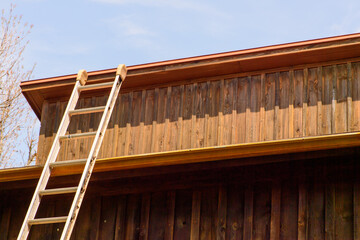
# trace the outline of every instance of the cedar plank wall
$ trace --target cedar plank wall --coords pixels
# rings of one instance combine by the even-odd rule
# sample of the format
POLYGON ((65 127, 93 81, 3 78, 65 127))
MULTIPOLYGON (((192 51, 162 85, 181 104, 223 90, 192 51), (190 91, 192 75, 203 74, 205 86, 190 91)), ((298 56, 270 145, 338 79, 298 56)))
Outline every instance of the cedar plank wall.
MULTIPOLYGON (((91 183, 73 232, 72 239, 96 239, 100 240, 117 239, 131 240, 135 239, 196 240, 224 239, 228 240, 285 239, 337 239, 341 240, 360 239, 360 213, 359 148, 353 153, 336 157, 264 165, 208 170, 186 173, 167 174, 160 176, 145 176, 132 179, 109 180, 91 183)), ((11 192, 0 192, 0 239, 15 239, 32 194, 31 189, 18 189, 11 192)), ((57 200, 53 198, 44 204, 45 208, 39 209, 39 217, 65 215, 71 199, 57 200)), ((32 227, 30 239, 58 239, 61 232, 61 224, 32 227)))
MULTIPOLYGON (((103 158, 146 153, 252 142, 356 131, 360 131, 360 62, 348 62, 346 63, 314 65, 305 67, 295 67, 291 69, 243 74, 190 81, 186 84, 139 90, 123 93, 119 97, 98 157, 103 158)), ((43 164, 50 149, 53 138, 66 105, 66 101, 49 100, 44 103, 39 141, 38 162, 43 164)), ((90 138, 75 140, 65 140, 59 154, 58 160, 67 160, 85 158, 91 143, 90 138)), ((73 116, 69 129, 70 133, 95 130, 101 116, 99 113, 86 116, 73 116)), ((94 95, 80 100, 78 107, 84 107, 104 105, 107 97, 94 95)))

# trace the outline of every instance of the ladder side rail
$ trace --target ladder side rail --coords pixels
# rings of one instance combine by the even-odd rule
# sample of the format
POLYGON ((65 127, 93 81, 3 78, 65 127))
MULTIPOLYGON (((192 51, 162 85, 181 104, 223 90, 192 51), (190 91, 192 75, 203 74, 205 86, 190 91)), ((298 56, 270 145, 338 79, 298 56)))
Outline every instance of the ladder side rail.
POLYGON ((78 88, 80 86, 80 82, 76 81, 75 85, 63 117, 56 134, 49 154, 36 188, 23 223, 18 236, 17 240, 25 240, 30 232, 30 228, 28 222, 29 220, 33 220, 36 214, 39 205, 41 200, 39 195, 39 191, 44 190, 50 176, 50 163, 55 162, 57 156, 60 149, 60 144, 59 137, 65 134, 68 126, 70 122, 70 117, 68 113, 70 110, 74 110, 78 101, 79 97, 79 93, 78 88))
POLYGON ((114 82, 104 111, 91 149, 85 166, 84 171, 81 177, 77 191, 73 200, 71 208, 69 212, 67 220, 64 226, 62 234, 60 240, 66 240, 70 239, 72 231, 76 221, 77 216, 89 182, 90 177, 96 161, 97 155, 101 146, 102 141, 116 101, 119 92, 123 81, 120 77, 121 76, 117 74, 114 82))

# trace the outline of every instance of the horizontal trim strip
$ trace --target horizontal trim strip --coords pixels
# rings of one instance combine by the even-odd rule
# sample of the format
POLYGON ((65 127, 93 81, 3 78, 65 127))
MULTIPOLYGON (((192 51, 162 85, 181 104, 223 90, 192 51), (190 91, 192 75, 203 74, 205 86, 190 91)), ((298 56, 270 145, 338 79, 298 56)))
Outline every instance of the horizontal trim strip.
MULTIPOLYGON (((125 156, 113 158, 98 159, 95 165, 94 172, 120 171, 121 170, 165 166, 198 163, 204 162, 219 161, 230 159, 237 159, 241 162, 244 158, 306 152, 317 151, 350 147, 356 147, 360 146, 360 132, 328 135, 280 140, 221 146, 202 148, 183 150, 164 152, 125 156)), ((0 182, 4 182, 39 178, 42 170, 41 166, 32 166, 28 167, 14 168, 0 170, 0 182)), ((80 163, 70 168, 66 166, 54 166, 52 172, 52 176, 63 176, 83 173, 83 164, 80 163)), ((262 163, 260 159, 252 161, 244 161, 242 165, 253 165, 262 163)))

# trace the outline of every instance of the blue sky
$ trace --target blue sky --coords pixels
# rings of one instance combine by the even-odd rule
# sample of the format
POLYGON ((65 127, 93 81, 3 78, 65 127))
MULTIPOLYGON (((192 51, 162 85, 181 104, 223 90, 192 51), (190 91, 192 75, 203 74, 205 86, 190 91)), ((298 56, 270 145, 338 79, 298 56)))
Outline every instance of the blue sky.
MULTIPOLYGON (((37 0, 16 0, 16 13, 23 15, 24 20, 34 26, 29 38, 30 42, 25 55, 26 66, 30 66, 36 63, 33 79, 76 73, 80 69, 84 68, 88 71, 113 68, 122 63, 129 65, 236 50, 282 43, 360 32, 360 1, 305 1, 270 1, 260 0, 256 1, 172 0, 87 0, 62 1, 37 0)), ((7 8, 12 1, 2 0, 0 4, 0 8, 7 8)))

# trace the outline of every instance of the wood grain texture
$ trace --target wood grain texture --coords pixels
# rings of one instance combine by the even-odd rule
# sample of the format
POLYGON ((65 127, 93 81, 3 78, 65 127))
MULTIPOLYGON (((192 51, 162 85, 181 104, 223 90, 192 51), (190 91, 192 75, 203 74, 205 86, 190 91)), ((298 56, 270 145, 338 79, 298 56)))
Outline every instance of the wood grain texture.
POLYGON ((195 240, 200 239, 200 226, 201 206, 201 192, 199 191, 194 191, 192 197, 192 207, 191 214, 192 212, 191 219, 191 225, 190 240, 195 240))
MULTIPOLYGON (((295 67, 289 70, 267 71, 232 78, 219 76, 197 82, 189 81, 166 87, 145 89, 121 93, 118 100, 99 154, 99 158, 107 158, 139 154, 216 146, 310 136, 314 136, 360 130, 360 95, 359 91, 360 73, 360 62, 348 62, 339 64, 312 65, 308 67, 295 67)), ((50 149, 52 140, 66 105, 64 99, 51 99, 44 102, 38 149, 38 163, 43 163, 50 149)), ((84 139, 64 140, 57 160, 65 160, 81 158, 89 151, 92 139, 84 139)), ((74 116, 68 130, 73 133, 96 130, 101 114, 97 113, 83 116, 74 116)), ((78 107, 102 106, 106 99, 106 92, 91 96, 87 95, 81 98, 78 107)))
MULTIPOLYGON (((360 167, 358 163, 359 153, 358 149, 350 153, 345 151, 343 155, 323 158, 315 158, 293 162, 274 163, 252 166, 230 166, 223 168, 210 168, 192 169, 192 171, 158 172, 152 175, 107 179, 97 178, 93 181, 83 205, 71 239, 203 239, 359 239, 359 175, 360 167)), ((31 189, 25 191, 23 187, 16 189, 0 190, 0 226, 2 239, 14 239, 20 227, 19 223, 26 211, 26 203, 30 201, 31 189)), ((59 215, 67 214, 71 198, 58 199, 53 197, 46 200, 45 207, 39 210, 38 216, 59 215)), ((61 223, 51 226, 33 227, 30 239, 38 239, 44 236, 50 239, 59 239, 62 227, 61 223)))

